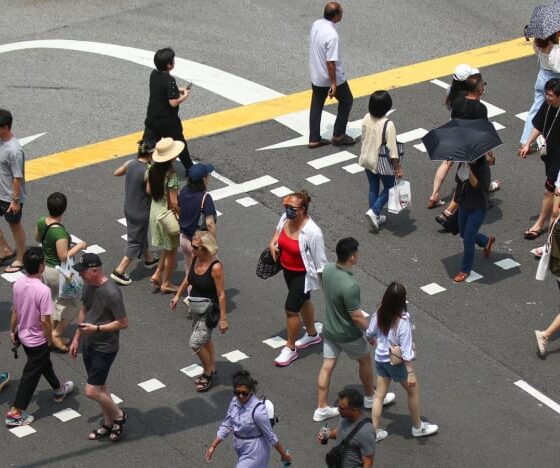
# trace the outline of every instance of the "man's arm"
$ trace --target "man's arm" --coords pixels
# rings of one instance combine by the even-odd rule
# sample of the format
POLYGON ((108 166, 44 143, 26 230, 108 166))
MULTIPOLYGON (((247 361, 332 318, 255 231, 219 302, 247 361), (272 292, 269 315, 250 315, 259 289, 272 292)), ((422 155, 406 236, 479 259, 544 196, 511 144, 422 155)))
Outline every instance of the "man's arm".
POLYGON ((15 336, 17 332, 17 313, 15 307, 12 310, 12 312, 10 320, 10 334, 11 340, 13 345, 17 345, 16 344, 15 336))
POLYGON ((354 324, 362 330, 365 331, 368 329, 369 323, 368 318, 366 318, 363 314, 361 309, 357 310, 355 310, 351 312, 350 311, 350 316, 354 324))
POLYGON ((44 335, 46 340, 49 347, 52 345, 52 332, 51 315, 41 315, 41 323, 43 330, 44 335))
POLYGON ((374 456, 372 455, 368 456, 363 456, 361 457, 362 459, 363 468, 372 468, 374 465, 374 456))
POLYGON ((181 88, 179 88, 180 96, 177 98, 173 99, 169 99, 169 103, 171 107, 177 107, 189 97, 191 89, 181 88))
POLYGON ((336 76, 336 62, 334 61, 328 61, 326 62, 329 79, 329 80, 331 84, 328 94, 329 97, 331 98, 335 96, 337 87, 336 76))
POLYGON ((21 207, 21 201, 20 197, 21 193, 21 184, 23 179, 20 177, 14 177, 12 185, 12 199, 9 206, 7 211, 16 214, 20 211, 21 207))

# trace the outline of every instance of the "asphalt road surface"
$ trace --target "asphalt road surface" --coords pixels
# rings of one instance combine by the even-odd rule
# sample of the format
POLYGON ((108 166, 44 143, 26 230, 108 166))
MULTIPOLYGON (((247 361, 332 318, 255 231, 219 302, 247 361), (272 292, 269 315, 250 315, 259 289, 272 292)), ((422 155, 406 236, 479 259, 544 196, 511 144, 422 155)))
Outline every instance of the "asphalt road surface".
MULTIPOLYGON (((180 370, 198 362, 188 348, 189 325, 182 310, 169 311, 169 297, 154 292, 141 265, 132 271, 133 285, 123 289, 131 326, 121 334, 121 348, 108 384, 130 416, 125 438, 117 444, 89 442, 85 436, 99 422, 99 408, 84 396, 85 373, 81 362, 62 355, 52 357, 59 376, 76 382, 76 392, 60 406, 52 403, 47 383, 42 381, 29 410, 36 418, 33 434, 19 439, 7 430, 0 432, 5 466, 98 466, 113 465, 205 467, 204 455, 231 398, 230 376, 239 368, 249 369, 259 381, 259 391, 275 403, 280 421, 275 430, 294 456, 294 466, 321 467, 326 450, 314 440, 321 424, 311 421, 316 404, 316 378, 321 362, 321 346, 311 348, 285 370, 272 366, 277 351, 261 341, 276 336, 285 337, 284 303, 285 287, 280 276, 263 282, 254 276, 255 260, 268 241, 281 210, 281 189, 307 188, 312 195, 311 214, 324 232, 329 260, 334 261, 336 240, 351 235, 360 241, 360 260, 356 270, 365 311, 373 311, 387 284, 396 278, 407 286, 414 324, 423 416, 441 426, 438 436, 418 440, 411 438, 405 393, 394 385, 398 401, 384 411, 383 423, 392 435, 377 446, 376 466, 490 467, 557 466, 558 413, 518 387, 520 380, 560 403, 558 342, 551 342, 551 353, 544 362, 536 358, 533 329, 545 327, 559 310, 555 281, 535 282, 536 262, 528 250, 540 244, 521 237, 539 211, 545 173, 537 156, 522 162, 515 154, 523 122, 517 115, 529 109, 537 67, 532 56, 481 69, 489 90, 484 97, 503 142, 492 176, 503 181, 503 189, 492 196, 493 204, 482 230, 497 237, 494 254, 486 261, 478 251, 473 269, 483 277, 471 283, 454 285, 451 278, 458 270, 463 245, 458 237, 440 232, 433 218, 438 211, 425 208, 436 166, 418 146, 422 133, 448 120, 441 82, 426 82, 392 90, 396 129, 406 140, 405 179, 412 181, 413 209, 397 216, 391 215, 379 234, 370 233, 362 215, 367 208, 367 183, 364 173, 355 169, 359 146, 342 151, 332 146, 310 151, 299 145, 256 151, 298 137, 298 133, 274 120, 191 141, 190 146, 195 158, 211 163, 231 182, 212 178, 211 190, 225 188, 217 202, 220 257, 225 266, 231 331, 215 337, 219 383, 206 394, 197 394, 191 379, 180 370), (51 414, 69 407, 81 415, 63 424, 51 414), (165 387, 148 393, 137 384, 157 378, 165 387), (234 363, 222 354, 240 351, 248 357, 234 363), (434 295, 420 289, 434 282, 445 290, 434 295), (248 182, 240 193, 231 183, 248 182)), ((286 95, 307 89, 307 35, 311 21, 321 15, 322 2, 241 1, 237 2, 53 1, 0 2, 0 46, 23 41, 63 39, 113 44, 150 51, 171 44, 179 57, 219 69, 286 95)), ((19 138, 45 133, 25 146, 28 160, 141 130, 145 112, 149 69, 136 63, 100 55, 67 50, 37 49, 1 53, 0 103, 14 112, 16 133, 19 138)), ((340 28, 349 78, 353 78, 519 37, 535 3, 422 1, 348 3, 340 28)), ((101 247, 107 273, 118 263, 123 249, 123 181, 111 175, 121 158, 30 182, 23 220, 31 241, 35 219, 46 212, 46 196, 57 189, 67 194, 70 205, 64 223, 75 236, 101 247)), ((14 380, 0 395, 0 407, 9 409, 25 359, 13 360, 9 348, 8 325, 11 302, 11 283, 0 278, 0 368, 11 372, 14 380)), ((185 119, 236 107, 246 89, 219 94, 195 85, 192 97, 180 109, 185 119)), ((348 385, 359 387, 356 364, 342 356, 332 381, 330 399, 334 404, 337 391, 348 385)), ((218 448, 213 466, 234 466, 234 452, 228 441, 218 448)), ((366 98, 355 99, 350 121, 359 121, 367 110, 366 98)), ((313 294, 319 322, 324 315, 321 292, 313 294)), ((449 199, 453 184, 450 176, 442 191, 449 199)), ((174 281, 183 278, 180 261, 174 281)), ((276 453, 269 466, 281 466, 276 453)))

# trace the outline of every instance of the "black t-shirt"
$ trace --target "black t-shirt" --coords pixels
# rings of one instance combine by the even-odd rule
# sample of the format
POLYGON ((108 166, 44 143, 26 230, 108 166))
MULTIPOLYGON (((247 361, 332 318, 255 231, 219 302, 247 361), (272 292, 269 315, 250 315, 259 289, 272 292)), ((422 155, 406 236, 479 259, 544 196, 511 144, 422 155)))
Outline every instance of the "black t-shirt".
POLYGON ((472 120, 479 119, 483 119, 488 120, 488 114, 486 106, 477 99, 468 99, 462 96, 453 101, 451 111, 451 118, 456 118, 472 120))
POLYGON ((489 166, 485 157, 481 157, 475 162, 470 165, 475 176, 478 180, 477 187, 472 187, 469 180, 461 181, 456 174, 457 185, 455 195, 455 201, 465 209, 472 210, 480 208, 487 209, 489 197, 489 187, 491 179, 491 175, 489 166))
POLYGON ((531 122, 533 127, 541 132, 547 143, 547 155, 542 159, 549 165, 557 167, 560 166, 560 108, 551 107, 545 101, 531 122))
POLYGON ((169 100, 179 98, 180 94, 175 79, 167 72, 161 72, 157 70, 153 70, 150 76, 150 93, 147 114, 147 119, 168 119, 177 118, 179 107, 173 107, 169 104, 169 100))

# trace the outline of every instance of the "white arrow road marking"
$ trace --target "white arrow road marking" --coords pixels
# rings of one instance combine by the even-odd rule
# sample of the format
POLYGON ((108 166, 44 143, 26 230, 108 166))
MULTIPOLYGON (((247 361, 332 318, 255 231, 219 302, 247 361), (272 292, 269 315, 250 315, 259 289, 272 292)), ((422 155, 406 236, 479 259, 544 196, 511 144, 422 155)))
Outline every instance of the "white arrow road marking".
POLYGON ((45 132, 41 133, 40 133, 26 137, 20 138, 18 138, 19 143, 20 141, 21 146, 24 146, 41 137, 47 133, 45 132))

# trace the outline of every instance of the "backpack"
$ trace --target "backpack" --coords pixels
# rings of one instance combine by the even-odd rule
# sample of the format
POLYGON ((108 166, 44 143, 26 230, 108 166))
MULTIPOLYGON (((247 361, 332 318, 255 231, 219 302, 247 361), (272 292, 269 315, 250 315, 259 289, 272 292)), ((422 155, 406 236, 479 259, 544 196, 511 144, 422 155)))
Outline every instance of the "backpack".
POLYGON ((252 418, 254 423, 258 427, 254 418, 255 411, 259 406, 264 405, 267 411, 271 427, 273 427, 279 420, 277 416, 275 415, 274 404, 269 400, 265 397, 254 407, 252 413, 252 418))

